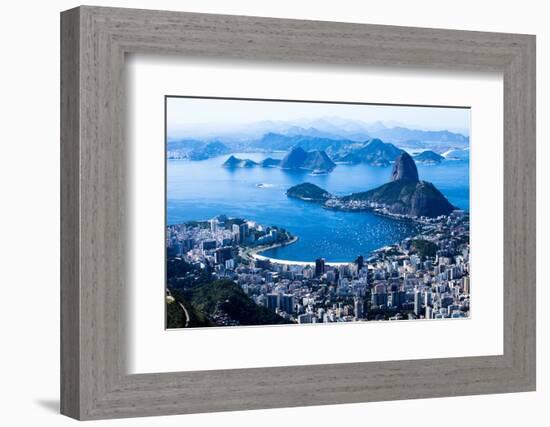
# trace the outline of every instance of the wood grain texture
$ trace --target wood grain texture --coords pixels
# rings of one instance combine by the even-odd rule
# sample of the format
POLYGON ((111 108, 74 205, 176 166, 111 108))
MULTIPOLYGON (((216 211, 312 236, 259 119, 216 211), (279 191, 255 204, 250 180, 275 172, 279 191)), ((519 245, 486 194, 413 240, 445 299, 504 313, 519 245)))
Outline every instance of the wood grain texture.
POLYGON ((93 419, 267 408, 535 390, 535 85, 535 36, 232 16, 91 7, 82 7, 62 13, 62 92, 61 96, 62 224, 62 372, 61 385, 62 413, 77 419, 93 419), (499 71, 504 74, 504 193, 504 355, 498 356, 211 371, 128 375, 125 368, 126 328, 123 302, 128 278, 126 248, 128 237, 125 224, 127 171, 126 161, 124 56, 128 53, 172 54, 186 57, 272 61, 329 66, 359 67, 369 65, 466 70, 499 71))
POLYGON ((76 418, 80 413, 80 385, 79 304, 80 300, 79 275, 79 159, 79 98, 80 94, 79 79, 79 10, 67 11, 61 22, 61 109, 60 113, 61 123, 60 135, 61 139, 60 162, 62 166, 61 179, 61 252, 61 340, 61 375, 60 379, 61 393, 61 412, 76 418))

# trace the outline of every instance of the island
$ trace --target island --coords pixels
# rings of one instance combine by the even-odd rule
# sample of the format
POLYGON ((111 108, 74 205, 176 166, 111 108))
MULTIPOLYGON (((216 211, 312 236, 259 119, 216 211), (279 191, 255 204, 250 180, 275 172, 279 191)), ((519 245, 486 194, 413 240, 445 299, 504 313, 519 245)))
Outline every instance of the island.
POLYGON ((470 152, 469 148, 465 148, 467 149, 451 149, 443 153, 442 156, 447 160, 463 161, 467 161, 469 160, 470 152))
POLYGON ((322 174, 331 172, 336 165, 323 150, 314 150, 307 152, 300 147, 294 147, 282 160, 269 157, 259 162, 259 163, 250 159, 244 159, 236 157, 232 155, 226 159, 222 166, 230 169, 243 168, 251 168, 259 166, 266 168, 273 168, 277 167, 284 170, 306 170, 310 171, 314 174, 322 174))
POLYGON ((299 184, 290 188, 286 191, 286 195, 291 198, 295 198, 306 201, 319 202, 323 203, 327 200, 333 197, 333 195, 314 184, 306 182, 306 183, 299 184))
POLYGON ((445 158, 442 156, 430 150, 426 150, 414 156, 414 158, 415 162, 429 165, 433 165, 441 163, 445 158))
POLYGON ((323 150, 318 150, 306 151, 299 146, 293 148, 281 161, 279 165, 281 169, 292 170, 309 170, 315 173, 327 173, 332 171, 336 165, 323 150))
POLYGON ((281 161, 280 159, 273 159, 275 158, 268 157, 260 162, 260 165, 263 167, 277 167, 280 165, 281 161))
POLYGON ((249 168, 253 167, 258 166, 258 163, 252 160, 248 159, 241 159, 231 155, 223 164, 222 166, 228 168, 249 168))

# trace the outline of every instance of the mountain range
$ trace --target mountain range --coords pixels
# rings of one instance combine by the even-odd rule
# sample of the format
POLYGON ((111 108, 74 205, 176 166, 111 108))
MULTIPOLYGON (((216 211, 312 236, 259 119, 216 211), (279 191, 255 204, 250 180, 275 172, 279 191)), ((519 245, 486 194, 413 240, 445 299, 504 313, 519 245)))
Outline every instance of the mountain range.
POLYGON ((274 133, 292 137, 297 135, 334 139, 348 139, 354 141, 364 141, 368 139, 377 138, 391 142, 403 142, 412 140, 449 143, 467 145, 469 129, 427 129, 416 126, 395 121, 381 121, 369 122, 335 116, 329 117, 307 118, 292 120, 266 120, 248 123, 219 124, 215 126, 204 126, 204 124, 189 124, 175 128, 169 134, 169 140, 176 140, 185 138, 200 140, 212 140, 217 139, 223 142, 256 141, 262 138, 266 133, 274 133))
MULTIPOLYGON (((414 156, 419 163, 437 164, 444 160, 469 160, 468 137, 447 131, 427 131, 413 130, 401 127, 386 128, 388 127, 373 127, 371 133, 385 134, 384 139, 376 137, 358 141, 337 136, 323 136, 321 132, 314 132, 313 128, 305 130, 300 127, 299 132, 309 132, 308 136, 302 133, 293 135, 271 132, 264 133, 259 139, 242 141, 223 141, 219 139, 208 141, 189 139, 167 142, 167 155, 169 159, 203 160, 221 155, 238 152, 271 152, 284 151, 293 157, 292 161, 282 160, 280 167, 284 169, 301 168, 311 170, 319 169, 323 171, 329 171, 334 167, 333 162, 342 162, 356 164, 361 163, 377 166, 389 166, 405 150, 419 153, 414 156), (296 148, 300 148, 303 152, 310 153, 308 160, 302 152, 292 153, 296 148), (304 165, 296 166, 296 159, 301 157, 304 165), (405 139, 410 137, 425 139, 405 139), (401 142, 392 142, 395 138, 401 142), (433 147, 428 150, 426 146, 433 147)), ((277 166, 277 159, 266 159, 264 166, 277 166)))
POLYGON ((315 135, 304 134, 292 135, 291 136, 272 132, 270 132, 263 135, 261 139, 251 142, 249 147, 270 151, 286 151, 294 147, 299 146, 307 151, 312 150, 323 150, 331 152, 337 152, 343 147, 348 145, 358 143, 356 141, 340 138, 336 136, 330 137, 315 135))
POLYGON ((463 149, 469 146, 469 137, 465 134, 448 130, 432 130, 420 129, 395 122, 380 122, 368 123, 357 120, 350 120, 336 117, 289 121, 263 121, 254 123, 217 126, 189 126, 183 130, 179 129, 177 134, 186 136, 182 138, 168 137, 167 150, 172 153, 174 158, 201 159, 210 152, 223 151, 220 153, 256 151, 286 151, 298 145, 307 150, 325 150, 330 156, 340 151, 344 147, 376 139, 408 149, 418 151, 430 149, 440 154, 451 149, 463 149), (207 149, 206 145, 213 142, 217 145, 207 149))

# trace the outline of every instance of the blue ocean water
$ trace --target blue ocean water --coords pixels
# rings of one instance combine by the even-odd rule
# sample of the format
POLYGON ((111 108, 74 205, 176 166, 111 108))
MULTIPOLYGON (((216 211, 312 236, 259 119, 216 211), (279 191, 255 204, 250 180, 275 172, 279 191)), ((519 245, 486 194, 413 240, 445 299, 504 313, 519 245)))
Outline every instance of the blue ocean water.
MULTIPOLYGON (((388 182, 392 167, 384 168, 362 165, 339 165, 328 175, 312 175, 308 172, 293 172, 272 168, 227 169, 221 166, 228 155, 201 161, 169 160, 167 164, 167 223, 172 224, 195 220, 205 220, 221 214, 253 220, 265 225, 276 225, 288 230, 300 239, 294 244, 264 252, 265 256, 296 261, 310 261, 323 256, 328 262, 344 262, 353 260, 359 255, 367 256, 373 250, 398 241, 414 233, 413 226, 408 223, 385 218, 366 212, 341 212, 322 209, 319 205, 285 197, 285 190, 303 182, 311 182, 336 195, 342 195, 367 190, 388 182)), ((418 165, 420 179, 432 182, 454 205, 462 209, 469 210, 469 163, 461 161, 445 161, 438 165, 418 165)), ((281 153, 260 154, 256 153, 235 153, 236 157, 252 159, 258 161, 268 157, 281 157, 281 153)))

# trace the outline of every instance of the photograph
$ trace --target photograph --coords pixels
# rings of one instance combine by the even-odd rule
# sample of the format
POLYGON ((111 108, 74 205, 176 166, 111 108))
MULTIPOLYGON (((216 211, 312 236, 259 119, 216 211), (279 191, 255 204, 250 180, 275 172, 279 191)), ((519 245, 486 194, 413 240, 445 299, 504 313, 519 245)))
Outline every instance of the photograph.
POLYGON ((468 318, 470 313, 469 164, 470 142, 470 107, 396 105, 308 101, 165 96, 166 179, 166 329, 232 326, 311 324, 366 321, 468 318))

